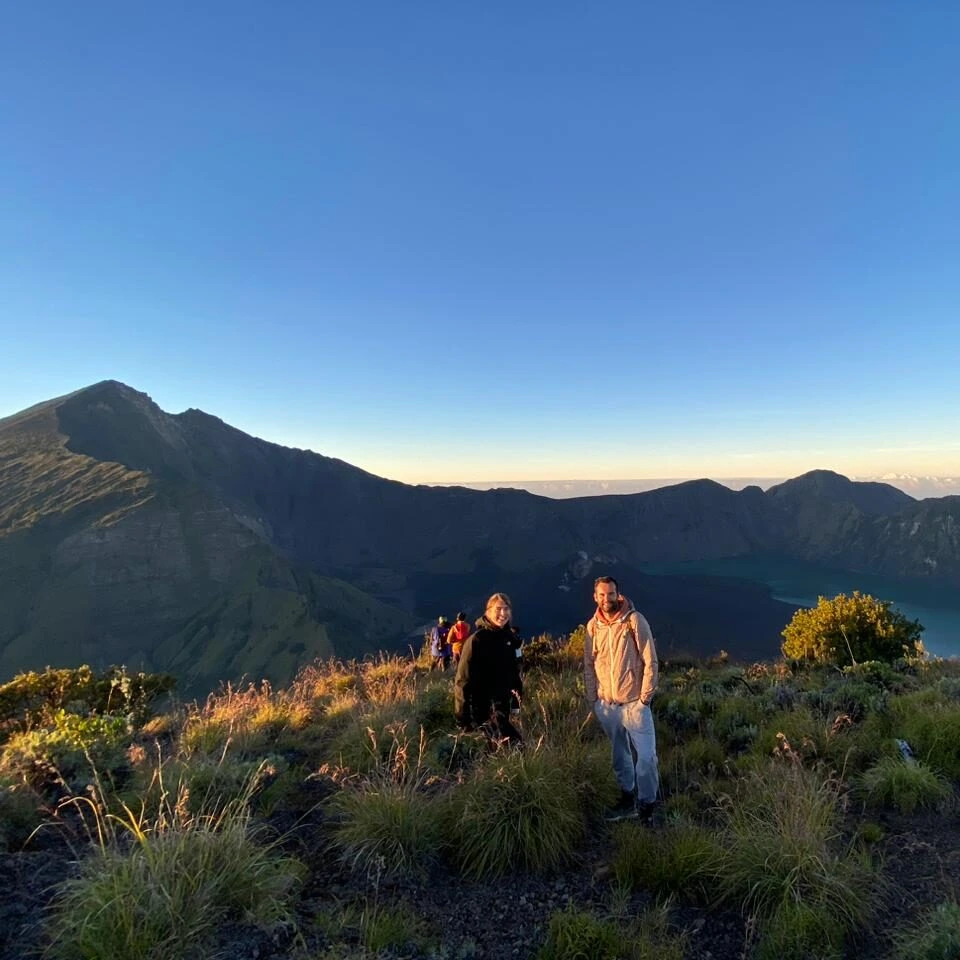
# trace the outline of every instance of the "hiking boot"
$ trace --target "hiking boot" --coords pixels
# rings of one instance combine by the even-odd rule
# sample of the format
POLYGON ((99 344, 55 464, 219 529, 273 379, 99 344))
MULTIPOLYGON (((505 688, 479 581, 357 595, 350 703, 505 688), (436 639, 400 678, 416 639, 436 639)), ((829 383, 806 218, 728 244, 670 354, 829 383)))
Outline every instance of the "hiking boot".
POLYGON ((642 822, 649 823, 653 818, 657 805, 656 801, 652 801, 644 802, 642 801, 637 804, 637 815, 642 822))
POLYGON ((638 814, 636 803, 635 796, 632 792, 622 791, 620 801, 605 814, 606 821, 611 822, 615 822, 627 819, 637 818, 638 814))

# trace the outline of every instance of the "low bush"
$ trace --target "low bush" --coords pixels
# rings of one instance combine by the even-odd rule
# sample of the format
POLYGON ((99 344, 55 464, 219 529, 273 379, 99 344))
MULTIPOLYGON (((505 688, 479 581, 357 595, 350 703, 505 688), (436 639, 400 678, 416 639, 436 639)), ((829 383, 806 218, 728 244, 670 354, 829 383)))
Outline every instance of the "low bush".
POLYGON ((757 941, 752 956, 757 960, 807 960, 813 956, 819 960, 838 959, 841 955, 839 945, 843 942, 845 934, 844 925, 838 921, 834 914, 820 910, 817 905, 804 901, 785 900, 775 906, 772 913, 764 919, 758 931, 757 941))
POLYGON ((24 783, 0 776, 0 850, 15 850, 21 848, 42 820, 40 797, 24 783))
POLYGON ((377 784, 365 783, 358 787, 345 787, 332 801, 331 810, 342 819, 334 830, 333 841, 342 858, 354 869, 368 874, 380 864, 385 873, 401 873, 421 870, 440 854, 443 843, 442 820, 439 802, 417 788, 416 784, 401 784, 381 782, 377 784))
POLYGON ((113 667, 98 673, 86 665, 78 668, 56 669, 20 674, 0 686, 0 729, 18 726, 27 727, 50 724, 58 712, 107 714, 126 717, 131 724, 142 724, 149 715, 151 706, 156 700, 174 689, 176 681, 172 675, 143 673, 127 674, 125 667, 113 667))
POLYGON ((208 956, 207 941, 226 920, 241 920, 267 929, 294 923, 293 896, 304 874, 299 862, 280 856, 270 844, 259 844, 251 833, 249 816, 244 807, 235 803, 215 817, 188 817, 172 811, 146 829, 143 822, 131 816, 126 825, 134 841, 132 846, 105 841, 60 888, 55 898, 50 926, 50 955, 63 960, 186 960, 208 956))
POLYGON ((179 759, 168 760, 156 766, 140 765, 131 784, 132 791, 136 793, 144 810, 161 809, 174 797, 185 812, 194 815, 215 815, 237 801, 248 802, 256 800, 265 788, 287 769, 287 762, 279 757, 269 756, 261 760, 243 760, 226 755, 215 759, 200 754, 187 760, 179 759))
POLYGON ((432 683, 419 692, 414 702, 413 715, 414 722, 428 733, 451 732, 455 729, 453 691, 450 682, 432 683))
POLYGON ((960 780, 960 705, 930 702, 926 690, 897 698, 891 703, 891 711, 893 715, 895 735, 908 741, 916 757, 925 762, 932 768, 953 780, 960 780))
POLYGON ((614 875, 619 883, 633 888, 640 887, 657 895, 665 892, 682 894, 693 899, 707 900, 709 892, 715 888, 715 879, 721 865, 723 852, 713 832, 694 823, 679 821, 659 831, 639 830, 631 823, 616 825, 614 831, 615 854, 613 860, 614 875))
POLYGON ((222 692, 210 696, 202 708, 193 710, 187 717, 181 738, 182 748, 191 753, 221 754, 228 746, 235 753, 252 755, 303 745, 306 731, 314 721, 314 707, 309 703, 285 693, 275 693, 265 680, 259 685, 251 685, 238 691, 227 685, 222 692))
POLYGON ((895 939, 896 949, 896 957, 900 960, 939 960, 960 957, 960 905, 953 901, 946 901, 925 912, 911 928, 898 934, 895 939))
POLYGON ((349 771, 365 774, 375 769, 378 765, 388 762, 400 742, 407 743, 416 732, 416 726, 410 714, 409 705, 387 704, 367 713, 357 710, 344 728, 333 740, 328 749, 330 760, 349 771))
POLYGON ((923 763, 907 764, 898 756, 889 756, 881 759, 861 775, 858 781, 858 793, 871 805, 894 807, 903 814, 908 815, 918 808, 936 808, 942 806, 952 795, 952 790, 948 782, 923 763))
POLYGON ((855 590, 850 596, 841 593, 832 599, 820 597, 816 607, 799 609, 783 632, 784 642, 782 648, 785 656, 792 659, 841 666, 863 661, 883 661, 889 663, 902 657, 922 650, 920 635, 923 629, 919 622, 909 620, 888 601, 881 601, 855 590))
POLYGON ((632 960, 683 960, 686 954, 684 937, 673 934, 669 928, 669 903, 650 908, 636 920, 624 922, 609 918, 599 918, 571 904, 565 910, 555 912, 550 918, 545 942, 536 956, 538 960, 632 960))
POLYGON ((105 779, 123 777, 130 771, 125 748, 129 737, 127 721, 122 717, 106 715, 81 716, 60 710, 53 715, 48 726, 13 735, 3 748, 0 758, 0 771, 18 775, 38 789, 43 789, 56 782, 69 792, 80 793, 99 776, 105 779))
POLYGON ((490 757, 451 798, 448 829, 454 853, 464 874, 473 878, 500 875, 514 868, 536 870, 555 867, 572 856, 584 830, 584 821, 576 790, 561 756, 547 749, 529 749, 525 752, 507 749, 490 757))
POLYGON ((773 937, 778 924, 790 923, 793 934, 777 941, 782 957, 804 957, 804 949, 825 946, 839 950, 845 935, 863 926, 870 914, 878 881, 877 871, 861 852, 843 846, 839 822, 841 784, 795 762, 774 760, 741 781, 732 795, 722 803, 720 841, 724 849, 718 878, 724 897, 738 899, 747 913, 758 916, 762 935, 773 937))
POLYGON ((623 933, 616 924, 608 920, 601 920, 571 904, 566 910, 555 912, 550 918, 546 940, 537 955, 538 960, 608 960, 616 960, 624 956, 624 940, 623 933))

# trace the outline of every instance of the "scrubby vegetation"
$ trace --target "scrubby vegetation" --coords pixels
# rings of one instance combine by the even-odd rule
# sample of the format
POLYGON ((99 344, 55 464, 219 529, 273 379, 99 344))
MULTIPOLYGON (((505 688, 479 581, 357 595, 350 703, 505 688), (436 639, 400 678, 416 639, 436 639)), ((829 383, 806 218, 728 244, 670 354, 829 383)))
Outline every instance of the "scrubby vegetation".
POLYGON ((921 652, 920 637, 923 628, 918 621, 911 621, 889 603, 855 590, 850 596, 841 594, 831 599, 820 597, 816 607, 798 610, 784 631, 783 654, 790 658, 813 661, 822 664, 853 665, 863 661, 889 662, 921 652))
POLYGON ((166 698, 168 682, 143 675, 124 693, 122 672, 54 671, 5 684, 0 749, 0 849, 64 845, 64 876, 51 901, 39 945, 53 958, 187 958, 230 953, 230 937, 262 943, 261 955, 311 960, 341 957, 701 957, 797 958, 854 955, 898 906, 895 941, 890 927, 870 956, 925 956, 957 936, 954 901, 925 913, 920 898, 897 892, 903 879, 892 866, 905 818, 951 817, 960 767, 960 664, 913 656, 880 663, 875 657, 840 668, 791 660, 740 667, 724 656, 705 663, 662 664, 661 689, 654 702, 664 799, 651 824, 604 824, 602 810, 618 797, 606 739, 583 704, 580 634, 567 641, 542 636, 532 648, 522 711, 525 748, 511 750, 454 728, 449 676, 404 658, 310 664, 289 688, 225 688, 202 704, 180 705, 166 698), (908 740, 916 757, 904 759, 896 740, 908 740))

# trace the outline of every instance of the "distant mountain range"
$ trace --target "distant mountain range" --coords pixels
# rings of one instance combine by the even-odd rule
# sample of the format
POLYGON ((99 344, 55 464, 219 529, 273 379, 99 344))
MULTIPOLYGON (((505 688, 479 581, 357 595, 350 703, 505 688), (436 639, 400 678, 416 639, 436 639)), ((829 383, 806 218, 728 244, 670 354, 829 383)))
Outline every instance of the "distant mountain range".
POLYGON ((411 486, 377 477, 342 461, 254 438, 197 409, 167 415, 143 393, 109 380, 0 421, 0 677, 21 669, 52 664, 125 662, 176 671, 191 691, 242 675, 284 680, 304 661, 319 655, 353 656, 384 648, 402 648, 436 613, 479 612, 484 596, 497 589, 513 592, 517 617, 525 630, 569 629, 589 616, 592 577, 611 570, 650 619, 666 651, 728 649, 743 656, 771 654, 791 610, 754 583, 713 578, 651 577, 649 565, 749 555, 790 557, 856 571, 960 584, 960 496, 918 501, 889 484, 855 482, 819 470, 764 490, 755 485, 737 491, 705 479, 631 495, 549 499, 523 491, 411 486))
MULTIPOLYGON (((587 496, 640 493, 685 482, 687 478, 640 478, 607 480, 589 479, 468 481, 458 485, 479 490, 506 488, 520 489, 543 496, 559 499, 587 496)), ((880 476, 868 476, 852 478, 860 482, 883 482, 899 489, 916 499, 935 498, 960 494, 960 477, 917 476, 891 473, 880 476)), ((786 477, 711 477, 717 482, 736 491, 749 486, 758 486, 765 490, 785 481, 786 477)), ((437 482, 437 486, 450 485, 437 482)))

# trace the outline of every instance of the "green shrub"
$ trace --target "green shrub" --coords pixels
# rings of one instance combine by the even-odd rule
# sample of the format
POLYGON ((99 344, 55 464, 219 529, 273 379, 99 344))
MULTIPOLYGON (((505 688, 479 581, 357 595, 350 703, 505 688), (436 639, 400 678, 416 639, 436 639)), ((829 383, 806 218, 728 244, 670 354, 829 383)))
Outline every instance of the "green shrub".
POLYGON ((582 664, 584 655, 585 642, 587 635, 585 625, 581 624, 570 634, 566 643, 563 648, 566 656, 575 664, 582 664))
POLYGON ((411 943, 424 953, 432 946, 433 939, 425 922, 410 906, 402 903, 386 905, 375 902, 360 906, 349 905, 339 918, 324 922, 326 937, 344 939, 346 942, 324 954, 324 958, 374 958, 390 955, 395 951, 403 953, 411 943), (362 944, 362 949, 357 949, 356 943, 362 944))
POLYGON ((414 703, 414 722, 430 734, 441 732, 453 731, 455 727, 454 714, 453 689, 449 681, 441 684, 433 684, 420 691, 414 703))
POLYGON ((391 703, 378 708, 369 713, 363 713, 359 708, 355 709, 345 729, 334 739, 329 748, 329 752, 334 762, 348 770, 365 774, 387 761, 395 751, 399 742, 408 742, 417 731, 408 706, 391 703))
POLYGON ((131 724, 141 725, 149 715, 150 707, 155 700, 174 689, 176 681, 172 675, 140 673, 129 675, 124 667, 113 667, 96 674, 88 665, 72 669, 48 669, 44 671, 20 674, 0 686, 0 730, 13 726, 29 727, 49 724, 57 713, 68 709, 74 713, 97 713, 126 717, 131 724))
POLYGON ((960 905, 952 901, 946 901, 925 912, 912 928, 896 936, 896 956, 901 960, 943 960, 960 956, 960 905))
POLYGON ((700 729, 703 717, 701 701, 693 696, 672 694, 654 699, 653 704, 655 716, 659 722, 673 732, 675 736, 679 737, 691 731, 700 729))
POLYGON ((872 846, 882 841, 886 835, 885 831, 879 824, 871 822, 865 822, 860 825, 857 831, 857 840, 867 846, 872 846))
POLYGON ((952 796, 951 787, 946 781, 923 763, 907 764, 899 757, 891 756, 883 758, 863 773, 859 779, 858 788, 861 795, 870 804, 894 807, 907 816, 919 808, 938 808, 952 796))
POLYGON ((453 794, 448 815, 450 822, 449 830, 455 854, 465 875, 475 877, 498 875, 515 868, 538 870, 555 867, 571 856, 585 826, 576 791, 567 767, 556 753, 545 749, 533 750, 522 752, 514 750, 492 756, 479 768, 471 779, 453 794))
POLYGON ((562 911, 555 912, 550 918, 546 940, 537 955, 538 960, 644 960, 683 960, 686 955, 685 937, 671 934, 669 927, 669 902, 649 908, 635 921, 618 922, 611 918, 598 918, 572 904, 562 911))
POLYGON ((893 668, 890 664, 874 660, 851 664, 844 668, 844 675, 855 678, 859 678, 878 687, 897 694, 913 687, 918 683, 915 679, 893 668))
POLYGON ((567 674, 540 674, 528 678, 524 706, 525 733, 529 740, 543 738, 550 746, 561 749, 587 739, 606 739, 591 712, 586 708, 583 692, 578 683, 579 676, 567 674))
POLYGON ((723 768, 729 756, 722 746, 715 740, 702 737, 695 737, 677 749, 677 762, 685 767, 687 772, 696 774, 700 776, 710 775, 723 768))
POLYGON ((907 740, 916 757, 952 780, 960 780, 960 705, 931 702, 927 691, 896 698, 890 703, 894 730, 897 737, 907 740))
POLYGON ((125 745, 129 738, 127 722, 123 717, 104 715, 81 716, 60 710, 54 713, 49 726, 13 735, 3 748, 0 758, 0 771, 17 774, 40 789, 49 785, 51 780, 61 779, 72 792, 80 792, 98 776, 106 778, 128 771, 125 745))
POLYGON ((730 753, 736 754, 750 747, 757 737, 761 716, 758 701, 748 699, 744 697, 727 697, 719 704, 708 725, 715 739, 721 742, 730 753))
POLYGON ((358 789, 345 788, 332 800, 332 809, 343 818, 334 831, 334 844, 344 860, 354 868, 368 874, 379 865, 386 873, 399 873, 422 869, 439 854, 443 843, 442 824, 438 802, 417 788, 417 784, 399 784, 382 782, 376 785, 366 783, 358 789))
POLYGON ((942 677, 937 682, 937 690, 946 698, 956 701, 960 701, 960 678, 956 677, 942 677))
POLYGON ((856 661, 881 661, 889 663, 907 654, 922 652, 920 637, 923 628, 918 621, 910 621, 887 601, 881 601, 855 590, 851 596, 840 594, 832 599, 820 597, 816 607, 797 611, 783 633, 784 641, 782 648, 784 655, 795 660, 806 660, 821 664, 848 665, 856 661))
POLYGON ((773 913, 762 924, 753 956, 758 960, 806 960, 814 956, 818 960, 839 959, 841 953, 838 945, 844 941, 844 929, 832 913, 821 911, 816 904, 786 900, 776 906, 773 913))
POLYGON ((298 862, 278 856, 270 846, 257 844, 250 831, 249 816, 241 806, 233 806, 216 818, 175 818, 148 832, 132 819, 129 826, 136 842, 128 848, 108 842, 80 865, 79 874, 62 884, 55 898, 50 928, 52 956, 66 960, 180 960, 209 956, 208 940, 225 921, 242 920, 267 928, 294 923, 292 897, 304 873, 298 862))
POLYGON ((571 904, 567 909, 553 913, 549 922, 546 940, 537 955, 538 960, 616 960, 623 956, 624 937, 617 925, 605 920, 601 920, 571 904))
POLYGON ((887 690, 866 680, 854 678, 839 678, 820 691, 820 709, 823 716, 828 719, 837 714, 846 714, 856 723, 872 713, 881 713, 887 708, 888 698, 887 690))
POLYGON ((678 822, 658 831, 637 829, 635 824, 617 824, 614 829, 615 852, 613 862, 614 873, 618 883, 635 888, 639 887, 658 895, 662 893, 678 893, 696 899, 706 899, 707 893, 714 887, 716 874, 720 867, 722 850, 713 833, 705 828, 689 822, 678 822))
POLYGON ((238 800, 248 802, 256 798, 280 775, 287 770, 287 762, 281 757, 269 756, 259 761, 237 759, 223 754, 218 761, 201 754, 185 759, 169 760, 158 766, 141 765, 130 786, 137 794, 142 806, 148 810, 161 808, 170 797, 175 797, 187 813, 198 815, 214 815, 238 800))
POLYGON ((42 819, 40 809, 40 799, 32 789, 24 783, 0 777, 0 850, 15 850, 23 846, 42 819))
POLYGON ((426 762, 433 771, 442 774, 452 774, 473 769, 487 752, 489 744, 483 734, 472 732, 455 732, 442 737, 435 737, 429 743, 426 762))
MULTIPOLYGON (((786 922, 785 905, 790 904, 790 920, 799 944, 816 914, 816 927, 825 937, 823 944, 838 950, 844 935, 864 925, 870 913, 877 872, 859 851, 842 848, 839 821, 840 784, 833 780, 823 780, 818 771, 807 769, 795 763, 772 761, 740 782, 734 795, 722 808, 721 843, 724 851, 717 875, 724 896, 739 899, 745 911, 758 917, 762 934, 773 936, 778 922, 786 922)), ((782 956, 803 956, 801 951, 782 956)), ((786 951, 789 941, 780 946, 786 951)))

